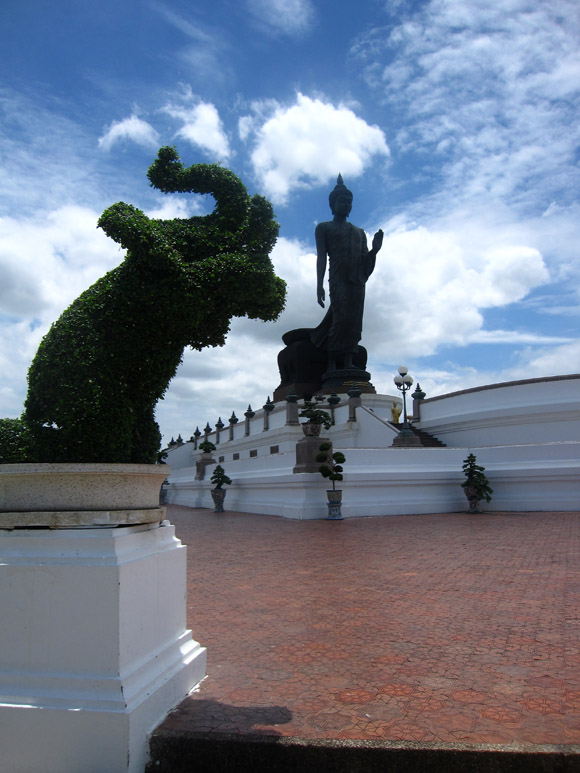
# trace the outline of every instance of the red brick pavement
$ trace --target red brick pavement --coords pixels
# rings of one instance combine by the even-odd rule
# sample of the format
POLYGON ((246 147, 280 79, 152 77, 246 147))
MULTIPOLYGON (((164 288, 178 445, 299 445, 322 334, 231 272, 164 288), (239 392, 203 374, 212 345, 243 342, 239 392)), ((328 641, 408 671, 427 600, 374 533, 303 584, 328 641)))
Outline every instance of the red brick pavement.
POLYGON ((459 514, 347 519, 340 521, 293 521, 274 517, 169 507, 168 516, 188 550, 188 623, 196 639, 208 648, 208 676, 198 690, 169 715, 161 730, 290 736, 306 738, 475 744, 580 744, 580 513, 502 514, 471 516, 459 514))

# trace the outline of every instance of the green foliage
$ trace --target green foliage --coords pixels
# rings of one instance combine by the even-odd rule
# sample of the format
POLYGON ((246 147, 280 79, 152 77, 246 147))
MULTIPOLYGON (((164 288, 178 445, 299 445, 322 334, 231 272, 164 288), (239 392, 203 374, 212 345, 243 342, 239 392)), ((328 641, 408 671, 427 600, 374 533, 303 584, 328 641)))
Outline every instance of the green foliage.
POLYGON ((491 495, 493 491, 490 486, 487 478, 484 473, 485 468, 476 463, 476 456, 471 452, 463 463, 462 469, 467 478, 461 485, 465 488, 472 488, 478 500, 484 499, 487 502, 491 501, 491 495))
POLYGON ((303 408, 299 415, 300 417, 308 419, 306 420, 313 424, 323 425, 325 429, 329 429, 332 423, 330 414, 327 411, 317 408, 315 403, 311 401, 305 401, 303 408))
POLYGON ((211 483, 214 484, 216 489, 221 489, 223 485, 231 485, 232 483, 231 479, 226 475, 223 467, 218 464, 215 468, 211 477, 211 483))
MULTIPOLYGON (((209 216, 169 220, 149 219, 143 212, 121 201, 104 211, 97 225, 128 251, 124 261, 76 299, 44 337, 29 371, 29 387, 21 427, 26 427, 28 440, 22 443, 27 460, 39 462, 156 462, 161 437, 154 416, 155 407, 174 375, 187 345, 199 350, 224 344, 232 316, 247 316, 267 321, 276 319, 284 308, 285 283, 274 274, 269 255, 279 231, 270 203, 261 196, 250 197, 240 180, 230 171, 217 165, 199 164, 184 168, 174 148, 162 147, 148 173, 150 184, 165 192, 212 193, 217 204, 209 216)), ((0 458, 11 452, 0 447, 0 458)))
POLYGON ((320 463, 319 471, 323 477, 332 481, 333 487, 335 491, 335 481, 343 481, 343 469, 342 465, 345 463, 346 459, 343 453, 338 451, 331 454, 332 443, 324 442, 319 447, 320 453, 317 454, 316 461, 320 463))
POLYGON ((216 450, 216 445, 212 443, 212 442, 208 440, 205 440, 200 443, 198 447, 202 452, 206 453, 210 453, 216 450))
POLYGON ((32 440, 25 424, 21 419, 7 419, 0 419, 0 464, 21 463, 28 461, 31 455, 31 448, 32 440))

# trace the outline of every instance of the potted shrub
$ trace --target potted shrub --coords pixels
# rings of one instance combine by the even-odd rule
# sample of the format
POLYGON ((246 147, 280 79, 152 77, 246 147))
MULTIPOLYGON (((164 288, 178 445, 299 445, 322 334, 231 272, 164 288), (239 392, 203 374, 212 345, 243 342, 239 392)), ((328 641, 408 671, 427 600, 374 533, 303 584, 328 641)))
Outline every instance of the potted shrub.
POLYGON ((212 452, 216 451, 216 445, 208 440, 204 440, 199 444, 198 448, 202 453, 202 457, 211 457, 212 452))
POLYGON ((200 457, 196 462, 196 480, 203 480, 205 476, 205 471, 208 465, 215 464, 216 461, 211 454, 216 450, 216 445, 210 441, 206 439, 199 444, 198 449, 202 452, 200 457))
MULTIPOLYGON (((135 510, 135 502, 124 507, 111 500, 106 475, 112 465, 123 465, 125 477, 137 470, 140 486, 145 472, 156 476, 154 498, 158 511, 159 490, 168 470, 156 464, 161 438, 153 411, 174 375, 187 345, 197 349, 224 344, 232 316, 248 316, 266 321, 276 319, 284 307, 285 283, 275 276, 269 256, 279 231, 270 203, 261 196, 250 197, 241 181, 230 171, 218 165, 198 164, 184 168, 174 147, 164 147, 147 173, 152 186, 166 192, 212 193, 217 203, 211 215, 186 219, 149 219, 143 212, 121 201, 104 211, 97 224, 127 251, 123 262, 78 297, 46 334, 30 367, 24 413, 20 419, 0 420, 0 490, 9 487, 12 495, 0 503, 0 516, 9 511, 16 521, 10 525, 47 525, 39 514, 34 522, 15 523, 28 504, 18 502, 17 493, 25 489, 39 467, 46 499, 34 505, 39 513, 79 509, 60 493, 69 484, 77 491, 94 487, 90 481, 73 482, 71 465, 87 475, 87 465, 97 465, 95 481, 102 482, 104 512, 135 510), (58 495, 49 497, 48 471, 58 477, 58 495), (171 313, 179 305, 180 314, 171 313)), ((92 511, 99 509, 93 500, 86 506, 92 511)))
POLYGON ((302 410, 299 415, 299 417, 308 419, 302 425, 303 432, 305 436, 319 436, 323 425, 328 431, 332 423, 331 417, 328 412, 317 407, 313 401, 305 401, 302 410))
POLYGON ((490 486, 487 478, 484 473, 485 469, 483 466, 477 464, 476 456, 471 452, 463 463, 463 471, 466 477, 465 481, 461 484, 464 489, 465 494, 469 502, 469 513, 479 513, 478 504, 482 499, 487 502, 491 501, 491 495, 493 491, 490 486))
POLYGON ((343 465, 346 460, 344 454, 338 451, 332 453, 332 444, 329 442, 323 442, 319 448, 319 453, 316 457, 316 461, 320 463, 319 471, 324 479, 329 479, 332 483, 332 490, 327 490, 328 508, 328 519, 341 519, 342 490, 336 488, 336 482, 343 480, 343 465))
POLYGON ((226 493, 226 489, 223 488, 224 485, 231 485, 232 483, 231 479, 226 475, 223 467, 218 464, 215 468, 211 477, 211 482, 216 487, 210 491, 214 504, 214 512, 224 512, 224 508, 223 505, 226 493))

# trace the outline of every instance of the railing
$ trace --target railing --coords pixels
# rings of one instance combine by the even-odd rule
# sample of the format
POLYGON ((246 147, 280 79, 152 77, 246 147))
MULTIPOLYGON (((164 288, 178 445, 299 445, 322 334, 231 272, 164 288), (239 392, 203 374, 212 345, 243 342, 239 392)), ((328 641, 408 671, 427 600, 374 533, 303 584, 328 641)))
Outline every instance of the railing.
MULTIPOLYGON (((300 413, 303 408, 303 402, 299 402, 295 395, 289 395, 284 403, 273 403, 269 397, 263 407, 254 411, 250 404, 241 419, 233 411, 226 425, 220 417, 213 427, 207 422, 202 432, 198 426, 188 441, 193 444, 193 450, 197 451, 202 441, 209 441, 217 447, 224 443, 239 440, 283 427, 300 426, 300 413)), ((328 412, 334 425, 340 415, 341 423, 349 421, 353 422, 357 420, 356 413, 361 404, 360 391, 353 388, 346 399, 330 394, 327 399, 313 398, 316 407, 328 412)), ((169 445, 170 449, 185 443, 180 436, 177 441, 172 440, 169 445)))

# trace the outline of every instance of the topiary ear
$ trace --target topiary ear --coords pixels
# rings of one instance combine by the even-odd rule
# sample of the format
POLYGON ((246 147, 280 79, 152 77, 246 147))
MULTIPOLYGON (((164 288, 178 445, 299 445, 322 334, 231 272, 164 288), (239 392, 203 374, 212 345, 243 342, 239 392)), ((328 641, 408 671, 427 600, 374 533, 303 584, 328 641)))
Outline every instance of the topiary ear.
POLYGON ((182 176, 184 170, 177 151, 175 147, 166 146, 159 149, 157 158, 149 168, 147 174, 151 186, 165 193, 173 192, 179 190, 182 176))

